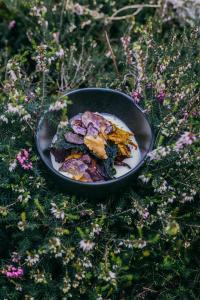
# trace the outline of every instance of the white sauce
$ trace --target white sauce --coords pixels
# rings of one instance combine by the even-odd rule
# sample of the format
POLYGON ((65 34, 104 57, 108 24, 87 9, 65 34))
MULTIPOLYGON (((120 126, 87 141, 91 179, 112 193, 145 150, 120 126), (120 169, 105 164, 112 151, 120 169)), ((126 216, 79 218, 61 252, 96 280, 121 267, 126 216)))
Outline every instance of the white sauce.
MULTIPOLYGON (((122 161, 126 163, 132 168, 130 170, 128 167, 122 166, 114 166, 116 171, 115 178, 117 178, 129 172, 129 171, 137 166, 141 159, 141 156, 140 151, 138 145, 134 136, 130 137, 131 141, 137 145, 137 149, 136 149, 132 146, 130 146, 131 152, 131 157, 123 160, 125 161, 122 161)), ((109 121, 110 121, 117 126, 122 129, 126 131, 131 132, 131 131, 124 122, 123 122, 118 118, 115 116, 105 113, 101 113, 102 116, 109 121)), ((59 170, 62 165, 62 163, 57 163, 55 160, 55 158, 51 152, 51 161, 54 169, 55 169, 60 173, 66 177, 72 178, 73 177, 70 173, 66 172, 60 171, 59 170)), ((56 135, 55 135, 52 141, 52 143, 56 141, 57 137, 56 135)))

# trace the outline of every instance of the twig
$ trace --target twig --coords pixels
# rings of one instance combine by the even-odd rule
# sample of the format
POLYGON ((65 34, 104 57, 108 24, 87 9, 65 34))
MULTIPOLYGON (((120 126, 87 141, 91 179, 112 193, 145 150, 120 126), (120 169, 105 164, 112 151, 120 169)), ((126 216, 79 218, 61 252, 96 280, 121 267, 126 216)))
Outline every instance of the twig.
POLYGON ((194 224, 183 224, 186 226, 193 227, 200 228, 200 225, 194 224))
POLYGON ((134 13, 127 15, 115 17, 112 17, 108 18, 108 20, 113 21, 126 19, 131 18, 138 14, 142 9, 143 8, 138 8, 134 13))
POLYGON ((118 77, 120 77, 119 71, 117 66, 116 59, 115 55, 111 46, 109 37, 107 31, 105 31, 105 35, 107 44, 109 49, 111 53, 112 58, 115 69, 116 72, 118 77))
POLYGON ((70 84, 72 86, 75 82, 77 75, 80 69, 83 58, 84 52, 84 39, 83 37, 82 42, 81 53, 78 61, 76 66, 76 70, 73 78, 70 84))
MULTIPOLYGON (((60 18, 60 22, 59 29, 60 27, 59 32, 59 36, 60 36, 62 28, 63 22, 63 17, 65 6, 65 2, 67 1, 63 0, 62 3, 62 8, 60 18)), ((68 1, 67 2, 68 4, 68 1)))
POLYGON ((43 70, 42 79, 42 96, 41 107, 43 107, 45 98, 45 73, 43 70))
POLYGON ((140 4, 136 5, 129 5, 122 8, 118 10, 110 17, 108 17, 108 20, 111 21, 116 20, 120 20, 132 17, 136 15, 144 8, 158 8, 162 5, 157 5, 143 4, 139 5, 140 4), (117 15, 123 11, 129 10, 130 9, 136 9, 136 11, 132 14, 127 15, 119 17, 116 17, 116 15, 117 15))

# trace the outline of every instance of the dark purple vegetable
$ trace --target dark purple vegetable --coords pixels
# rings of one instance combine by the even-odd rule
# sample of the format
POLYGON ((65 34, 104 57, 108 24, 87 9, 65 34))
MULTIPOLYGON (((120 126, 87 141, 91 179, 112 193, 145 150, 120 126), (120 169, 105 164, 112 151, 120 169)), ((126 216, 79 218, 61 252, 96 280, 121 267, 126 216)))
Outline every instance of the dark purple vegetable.
POLYGON ((115 161, 114 165, 115 163, 115 165, 129 167, 127 168, 131 169, 131 166, 126 163, 122 161, 115 161))
POLYGON ((100 173, 98 169, 93 167, 89 167, 87 171, 91 177, 94 182, 98 181, 102 181, 106 179, 100 174, 100 173))
POLYGON ((51 148, 51 150, 50 150, 53 155, 54 155, 55 159, 56 162, 60 163, 64 161, 66 156, 66 151, 65 149, 55 148, 51 148))
POLYGON ((81 158, 81 159, 84 163, 89 164, 91 163, 91 158, 88 154, 84 154, 81 158))

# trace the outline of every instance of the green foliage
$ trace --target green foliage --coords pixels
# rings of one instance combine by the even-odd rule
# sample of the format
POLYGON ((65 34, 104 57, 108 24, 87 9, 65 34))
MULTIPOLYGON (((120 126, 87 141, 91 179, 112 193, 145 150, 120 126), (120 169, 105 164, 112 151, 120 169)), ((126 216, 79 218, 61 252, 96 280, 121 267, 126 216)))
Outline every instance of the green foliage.
MULTIPOLYGON (((200 54, 199 28, 181 25, 176 21, 163 22, 161 8, 144 8, 134 16, 119 20, 109 19, 116 10, 139 2, 133 1, 80 1, 81 7, 73 1, 8 1, 0 1, 0 76, 1 80, 0 99, 0 125, 1 129, 0 146, 0 189, 1 193, 0 206, 0 299, 42 299, 46 300, 63 299, 117 299, 198 299, 200 285, 199 278, 200 216, 199 191, 199 86, 200 54), (91 201, 62 193, 49 176, 38 155, 35 145, 35 133, 39 119, 49 108, 54 109, 60 107, 63 121, 66 117, 69 102, 62 97, 64 90, 88 86, 107 87, 114 88, 133 95, 133 99, 145 110, 151 120, 155 135, 155 149, 138 176, 129 188, 120 195, 110 196, 98 203, 95 198, 91 201), (24 276, 17 278, 10 278, 5 272, 10 264, 24 269, 24 276), (27 163, 32 163, 32 167, 26 170, 16 158, 23 149, 27 149, 29 154, 27 163), (104 36, 107 30, 110 45, 104 36), (116 59, 110 53, 111 47, 116 59)), ((115 149, 111 149, 111 159, 115 154, 115 149)), ((117 14, 122 17, 128 10, 117 14)))

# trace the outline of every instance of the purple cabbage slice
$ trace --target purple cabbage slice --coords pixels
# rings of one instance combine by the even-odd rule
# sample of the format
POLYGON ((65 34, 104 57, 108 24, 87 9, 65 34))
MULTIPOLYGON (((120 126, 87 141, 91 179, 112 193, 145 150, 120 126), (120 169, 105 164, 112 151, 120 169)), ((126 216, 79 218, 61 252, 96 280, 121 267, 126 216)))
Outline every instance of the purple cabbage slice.
MULTIPOLYGON (((108 134, 112 132, 113 128, 110 122, 102 116, 92 112, 86 111, 88 112, 83 113, 82 116, 82 121, 83 125, 87 128, 89 132, 92 131, 93 133, 93 128, 94 128, 99 132, 103 127, 105 133, 108 134), (90 126, 92 125, 93 127, 90 126)), ((87 133, 89 136, 88 132, 87 133)), ((93 134, 94 136, 94 133, 93 134)))
POLYGON ((86 133, 86 129, 83 124, 82 121, 82 113, 81 113, 79 114, 78 114, 72 118, 70 120, 70 124, 74 132, 76 133, 84 136, 86 133))
POLYGON ((86 130, 87 132, 86 128, 82 127, 82 125, 81 121, 75 121, 71 126, 74 132, 83 136, 87 135, 86 134, 86 130))
POLYGON ((103 118, 99 115, 96 114, 89 111, 86 111, 86 112, 82 114, 82 122, 87 129, 90 123, 94 126, 92 127, 94 127, 98 130, 100 130, 101 125, 102 121, 105 118, 103 118))
POLYGON ((94 127, 92 123, 89 123, 88 127, 87 128, 87 135, 95 137, 98 135, 99 131, 94 127))
POLYGON ((80 144, 79 145, 84 143, 84 141, 83 137, 75 133, 68 131, 70 132, 65 133, 64 136, 66 141, 70 143, 76 144, 80 144))
POLYGON ((61 171, 68 172, 74 175, 77 175, 81 173, 84 173, 88 168, 87 164, 86 164, 82 161, 80 159, 76 159, 72 158, 74 159, 69 159, 64 162, 60 169, 61 171))
POLYGON ((84 154, 81 158, 81 159, 84 163, 89 164, 91 163, 91 158, 88 154, 84 154))
POLYGON ((70 122, 70 124, 74 124, 74 122, 79 121, 83 120, 82 119, 82 113, 80 113, 76 115, 69 120, 70 122))
POLYGON ((106 134, 110 134, 113 130, 113 126, 110 124, 106 124, 105 132, 106 134))

